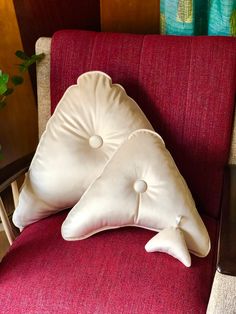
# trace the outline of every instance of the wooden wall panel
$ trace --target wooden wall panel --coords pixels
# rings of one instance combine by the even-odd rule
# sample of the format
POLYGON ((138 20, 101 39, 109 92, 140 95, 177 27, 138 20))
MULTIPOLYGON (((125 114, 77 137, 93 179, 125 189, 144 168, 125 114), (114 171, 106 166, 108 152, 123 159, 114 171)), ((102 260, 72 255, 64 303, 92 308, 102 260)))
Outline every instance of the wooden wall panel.
MULTIPOLYGON (((18 87, 15 92, 9 97, 7 106, 0 111, 0 143, 3 147, 4 159, 0 163, 0 168, 6 164, 11 162, 17 158, 32 151, 35 147, 37 142, 37 116, 34 96, 32 90, 31 84, 28 73, 25 73, 25 83, 18 87)), ((12 0, 0 0, 0 68, 5 72, 12 74, 18 73, 17 68, 13 65, 19 63, 19 59, 16 58, 14 54, 17 49, 22 49, 22 45, 12 0)))
MULTIPOLYGON (((40 1, 32 0, 13 0, 15 8, 24 49, 29 54, 34 54, 35 43, 38 38, 42 36, 51 37, 55 31, 62 29, 83 29, 100 31, 100 0, 38 0, 40 1)), ((35 69, 33 66, 30 71, 33 86, 36 95, 36 80, 35 69)))
POLYGON ((42 0, 38 1, 34 0, 14 0, 14 3, 23 45, 26 51, 33 54, 35 41, 42 36, 51 36, 56 31, 62 29, 73 29, 100 30, 100 4, 99 0, 42 0))
POLYGON ((122 32, 137 33, 159 33, 160 7, 160 0, 149 0, 145 1, 139 0, 100 0, 101 20, 101 27, 102 31, 122 32))

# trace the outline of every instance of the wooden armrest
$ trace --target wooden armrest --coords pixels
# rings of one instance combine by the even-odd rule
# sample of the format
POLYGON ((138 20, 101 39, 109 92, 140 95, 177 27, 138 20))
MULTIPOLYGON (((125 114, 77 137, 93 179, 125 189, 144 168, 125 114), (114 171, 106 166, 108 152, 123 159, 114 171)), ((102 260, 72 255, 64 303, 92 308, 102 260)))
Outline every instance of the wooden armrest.
POLYGON ((4 190, 21 175, 25 173, 28 170, 29 166, 34 154, 34 152, 23 157, 0 169, 0 193, 4 190))
POLYGON ((236 276, 236 221, 236 165, 231 165, 226 168, 224 180, 224 186, 222 203, 222 207, 219 238, 218 249, 217 269, 220 273, 235 276, 236 276))

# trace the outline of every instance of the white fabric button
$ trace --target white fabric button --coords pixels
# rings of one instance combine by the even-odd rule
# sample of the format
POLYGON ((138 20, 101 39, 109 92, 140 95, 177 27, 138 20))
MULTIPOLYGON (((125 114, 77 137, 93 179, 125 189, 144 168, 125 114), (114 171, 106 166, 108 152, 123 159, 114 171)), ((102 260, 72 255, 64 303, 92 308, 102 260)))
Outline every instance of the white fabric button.
POLYGON ((146 182, 143 180, 138 179, 138 180, 135 181, 133 186, 134 190, 138 193, 143 193, 147 190, 147 186, 148 187, 146 182))
POLYGON ((89 140, 89 144, 91 147, 96 149, 101 147, 103 144, 103 140, 101 136, 97 135, 94 135, 90 137, 89 140))

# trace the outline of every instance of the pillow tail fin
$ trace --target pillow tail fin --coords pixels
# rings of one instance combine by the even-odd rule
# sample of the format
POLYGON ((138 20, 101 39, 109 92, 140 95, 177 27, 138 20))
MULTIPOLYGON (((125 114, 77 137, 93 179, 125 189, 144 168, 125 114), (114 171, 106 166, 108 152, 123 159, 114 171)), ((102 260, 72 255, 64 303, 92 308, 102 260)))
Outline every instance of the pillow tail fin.
POLYGON ((145 246, 145 250, 148 252, 163 252, 168 254, 179 260, 181 262, 187 267, 191 267, 191 257, 187 247, 183 232, 182 231, 179 227, 170 227, 165 229, 164 229, 157 234, 152 238, 149 240, 145 246))

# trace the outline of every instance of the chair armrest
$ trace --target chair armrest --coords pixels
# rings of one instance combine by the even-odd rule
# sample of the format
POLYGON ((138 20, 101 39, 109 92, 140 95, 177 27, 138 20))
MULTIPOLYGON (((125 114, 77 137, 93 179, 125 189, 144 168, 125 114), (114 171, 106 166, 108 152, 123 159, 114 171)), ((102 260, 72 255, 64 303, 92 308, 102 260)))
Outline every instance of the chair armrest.
POLYGON ((25 173, 28 169, 31 161, 33 157, 34 153, 31 153, 19 159, 4 167, 0 169, 0 193, 4 190, 21 175, 25 173))
POLYGON ((225 173, 223 194, 221 215, 220 228, 218 248, 217 269, 220 273, 229 275, 236 276, 236 247, 235 243, 236 237, 236 165, 229 165, 226 169, 225 173))

